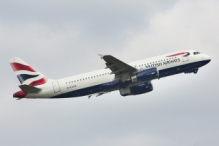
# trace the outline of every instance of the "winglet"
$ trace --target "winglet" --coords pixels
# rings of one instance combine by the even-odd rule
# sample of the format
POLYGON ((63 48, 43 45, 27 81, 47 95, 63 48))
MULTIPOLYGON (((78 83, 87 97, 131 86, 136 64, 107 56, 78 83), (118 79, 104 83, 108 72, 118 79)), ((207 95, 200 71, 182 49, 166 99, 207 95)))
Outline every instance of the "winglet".
POLYGON ((102 60, 104 56, 104 55, 98 54, 101 58, 102 60))

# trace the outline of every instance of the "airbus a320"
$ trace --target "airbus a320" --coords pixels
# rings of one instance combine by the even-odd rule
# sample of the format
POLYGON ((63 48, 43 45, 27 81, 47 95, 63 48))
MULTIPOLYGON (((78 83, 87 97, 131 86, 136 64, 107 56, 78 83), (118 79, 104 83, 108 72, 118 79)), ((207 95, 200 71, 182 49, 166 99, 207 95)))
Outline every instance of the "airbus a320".
POLYGON ((152 81, 158 79, 177 74, 184 73, 198 73, 199 68, 209 63, 211 60, 210 56, 193 50, 187 50, 185 51, 175 52, 151 58, 141 60, 129 63, 126 63, 110 55, 99 55, 105 62, 106 67, 103 69, 82 74, 61 79, 55 80, 48 78, 38 71, 19 58, 17 57, 9 59, 10 64, 12 67, 21 84, 19 87, 21 90, 13 94, 13 97, 18 99, 27 98, 33 99, 54 98, 68 98, 75 97, 88 96, 89 98, 93 95, 98 96, 117 90, 119 90, 121 96, 138 95, 150 92, 154 89, 153 88, 152 81))

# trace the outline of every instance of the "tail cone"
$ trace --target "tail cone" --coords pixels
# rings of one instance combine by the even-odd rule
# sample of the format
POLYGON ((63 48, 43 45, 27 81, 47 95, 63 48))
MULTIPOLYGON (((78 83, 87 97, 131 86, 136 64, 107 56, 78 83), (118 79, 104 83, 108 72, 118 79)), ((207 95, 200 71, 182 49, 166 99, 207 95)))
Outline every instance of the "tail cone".
POLYGON ((22 91, 19 91, 15 93, 14 92, 13 97, 18 98, 23 98, 27 95, 22 91))

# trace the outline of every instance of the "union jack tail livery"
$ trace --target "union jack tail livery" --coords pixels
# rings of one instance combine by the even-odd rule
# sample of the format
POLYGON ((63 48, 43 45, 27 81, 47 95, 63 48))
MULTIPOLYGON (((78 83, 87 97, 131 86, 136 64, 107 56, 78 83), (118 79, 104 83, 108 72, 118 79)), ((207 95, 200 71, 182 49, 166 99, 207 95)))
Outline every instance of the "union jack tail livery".
POLYGON ((23 90, 14 94, 14 97, 24 97, 26 92, 27 93, 37 91, 41 90, 40 89, 33 86, 37 86, 45 84, 47 82, 47 78, 41 73, 39 72, 35 69, 29 65, 21 59, 17 57, 16 57, 14 58, 9 59, 9 62, 13 69, 18 79, 22 85, 19 87, 23 90))
POLYGON ((33 68, 21 59, 17 57, 15 58, 13 58, 9 60, 10 63, 14 71, 18 78, 18 79, 22 85, 36 86, 41 85, 45 83, 46 83, 47 79, 43 74, 39 72, 35 69, 33 68))

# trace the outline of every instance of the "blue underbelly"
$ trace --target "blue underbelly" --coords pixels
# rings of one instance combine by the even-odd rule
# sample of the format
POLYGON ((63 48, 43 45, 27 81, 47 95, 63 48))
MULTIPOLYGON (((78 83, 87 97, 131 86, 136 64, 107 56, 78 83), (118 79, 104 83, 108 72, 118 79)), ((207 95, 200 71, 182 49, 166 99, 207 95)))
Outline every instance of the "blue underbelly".
MULTIPOLYGON (((77 97, 89 95, 101 92, 117 90, 120 85, 120 83, 109 82, 107 83, 101 84, 77 90, 62 94, 52 97, 53 98, 64 98, 77 97)), ((176 74, 182 73, 189 70, 200 67, 208 63, 210 61, 201 61, 199 62, 191 63, 175 67, 169 68, 163 70, 159 70, 159 78, 160 78, 176 74)))

